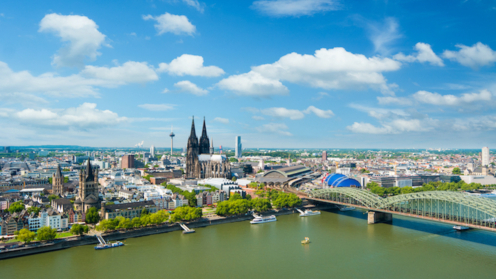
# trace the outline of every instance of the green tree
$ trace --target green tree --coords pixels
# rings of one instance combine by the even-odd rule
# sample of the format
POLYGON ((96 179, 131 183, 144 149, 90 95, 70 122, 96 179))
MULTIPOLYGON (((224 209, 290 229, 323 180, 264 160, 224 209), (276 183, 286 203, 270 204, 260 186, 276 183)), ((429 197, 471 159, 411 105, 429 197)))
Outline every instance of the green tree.
POLYGON ((35 239, 36 235, 36 233, 32 232, 27 229, 23 228, 25 229, 21 229, 16 236, 16 239, 20 241, 25 243, 29 243, 35 239))
POLYGON ((87 233, 89 229, 88 230, 88 226, 78 224, 74 224, 71 228, 70 232, 74 235, 78 235, 83 236, 85 232, 86 233, 87 233))
POLYGON ((401 188, 401 194, 405 194, 412 193, 414 192, 412 187, 408 186, 404 186, 406 187, 401 188))
POLYGON ((375 182, 372 181, 372 182, 367 183, 366 188, 371 189, 377 187, 379 187, 379 184, 375 182))
POLYGON ((232 179, 233 182, 236 182, 237 181, 237 177, 235 176, 233 176, 232 179))
POLYGON ((231 195, 229 199, 229 201, 234 201, 240 199, 242 199, 241 195, 239 193, 235 193, 231 195))
POLYGON ((55 239, 57 234, 57 230, 52 228, 48 226, 45 226, 38 229, 37 234, 37 239, 41 241, 47 241, 55 239))
POLYGON ((95 208, 97 207, 90 207, 86 213, 86 223, 92 224, 96 224, 100 219, 100 216, 98 210, 95 208))
POLYGON ((141 211, 141 216, 148 215, 149 214, 149 210, 147 208, 143 208, 142 213, 141 211))
POLYGON ((11 204, 8 210, 11 214, 16 212, 20 212, 24 209, 24 205, 22 201, 17 201, 19 202, 15 202, 11 204))
POLYGON ((34 212, 36 214, 38 214, 41 210, 41 208, 32 206, 31 207, 27 209, 27 212, 30 214, 34 212))
POLYGON ((256 198, 251 200, 251 208, 258 212, 263 212, 268 210, 272 208, 270 201, 267 199, 260 198, 256 198))
POLYGON ((57 195, 49 195, 48 198, 51 204, 51 201, 55 199, 59 199, 59 196, 57 195))
POLYGON ((456 174, 460 175, 461 173, 461 171, 459 167, 455 167, 452 171, 452 174, 456 174))

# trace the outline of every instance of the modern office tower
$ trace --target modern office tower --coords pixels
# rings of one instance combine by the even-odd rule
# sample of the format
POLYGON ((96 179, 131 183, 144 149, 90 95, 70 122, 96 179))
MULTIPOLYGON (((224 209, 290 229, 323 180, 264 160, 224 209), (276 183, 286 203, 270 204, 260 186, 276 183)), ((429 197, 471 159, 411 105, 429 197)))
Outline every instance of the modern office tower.
POLYGON ((237 158, 241 158, 242 156, 242 148, 241 137, 239 136, 237 136, 235 140, 235 157, 237 158))
POLYGON ((150 153, 152 157, 155 157, 155 148, 153 144, 150 148, 150 153))
POLYGON ((327 161, 327 151, 323 151, 322 154, 322 161, 325 161, 323 162, 327 161))
POLYGON ((126 169, 130 168, 134 168, 134 155, 124 155, 122 158, 122 166, 120 166, 124 169, 125 167, 126 169))
POLYGON ((173 132, 173 128, 171 125, 171 131, 170 135, 171 139, 171 156, 173 153, 173 139, 175 136, 175 134, 173 132))
POLYGON ((488 166, 490 164, 489 153, 489 148, 487 147, 483 147, 482 150, 482 166, 488 166))

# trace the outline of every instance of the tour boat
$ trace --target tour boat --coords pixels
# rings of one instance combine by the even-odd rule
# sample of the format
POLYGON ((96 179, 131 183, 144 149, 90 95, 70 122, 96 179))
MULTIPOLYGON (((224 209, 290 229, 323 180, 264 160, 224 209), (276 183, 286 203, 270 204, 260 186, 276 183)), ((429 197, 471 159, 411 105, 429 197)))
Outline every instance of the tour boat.
POLYGON ((314 211, 307 209, 298 216, 303 217, 315 215, 319 215, 322 213, 319 211, 314 211))
POLYGON ((459 231, 469 230, 471 228, 466 226, 464 226, 456 225, 452 228, 459 231))
POLYGON ((309 244, 310 243, 310 239, 308 237, 304 237, 306 238, 300 242, 303 244, 309 244))
POLYGON ((339 210, 342 211, 347 211, 354 210, 357 208, 353 207, 340 207, 339 210))
POLYGON ((252 224, 257 224, 271 222, 277 221, 276 217, 273 215, 265 217, 256 215, 255 214, 252 216, 256 217, 251 221, 249 222, 252 224))
POLYGON ((96 246, 95 245, 95 250, 100 250, 112 248, 123 246, 124 246, 124 243, 118 241, 114 243, 100 244, 96 246))

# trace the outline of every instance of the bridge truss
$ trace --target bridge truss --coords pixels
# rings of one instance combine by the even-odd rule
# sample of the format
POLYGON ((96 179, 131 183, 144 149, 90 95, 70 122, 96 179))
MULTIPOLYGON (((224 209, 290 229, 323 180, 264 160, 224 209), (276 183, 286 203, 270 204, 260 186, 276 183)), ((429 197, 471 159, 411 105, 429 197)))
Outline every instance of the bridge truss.
POLYGON ((331 202, 341 203, 359 206, 366 209, 381 211, 444 222, 462 224, 472 227, 484 227, 496 229, 496 201, 487 198, 449 191, 433 191, 405 194, 383 198, 368 191, 354 188, 341 188, 331 188, 312 191, 308 197, 325 200, 331 202))

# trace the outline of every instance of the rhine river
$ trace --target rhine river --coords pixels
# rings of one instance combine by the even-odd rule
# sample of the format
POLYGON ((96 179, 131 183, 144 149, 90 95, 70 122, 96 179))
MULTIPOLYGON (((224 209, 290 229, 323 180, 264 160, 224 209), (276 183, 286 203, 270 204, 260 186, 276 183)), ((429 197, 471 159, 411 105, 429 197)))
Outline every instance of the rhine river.
POLYGON ((93 245, 77 247, 59 251, 0 261, 0 273, 2 278, 192 278, 427 278, 496 278, 496 234, 479 230, 456 232, 450 226, 401 217, 394 216, 393 225, 387 224, 366 225, 366 215, 359 211, 338 212, 330 211, 321 215, 301 218, 297 214, 278 216, 278 222, 251 225, 248 221, 198 228, 194 234, 183 235, 180 231, 125 240, 127 246, 95 252, 93 245), (303 245, 299 242, 308 236, 312 242, 308 245, 303 245))

